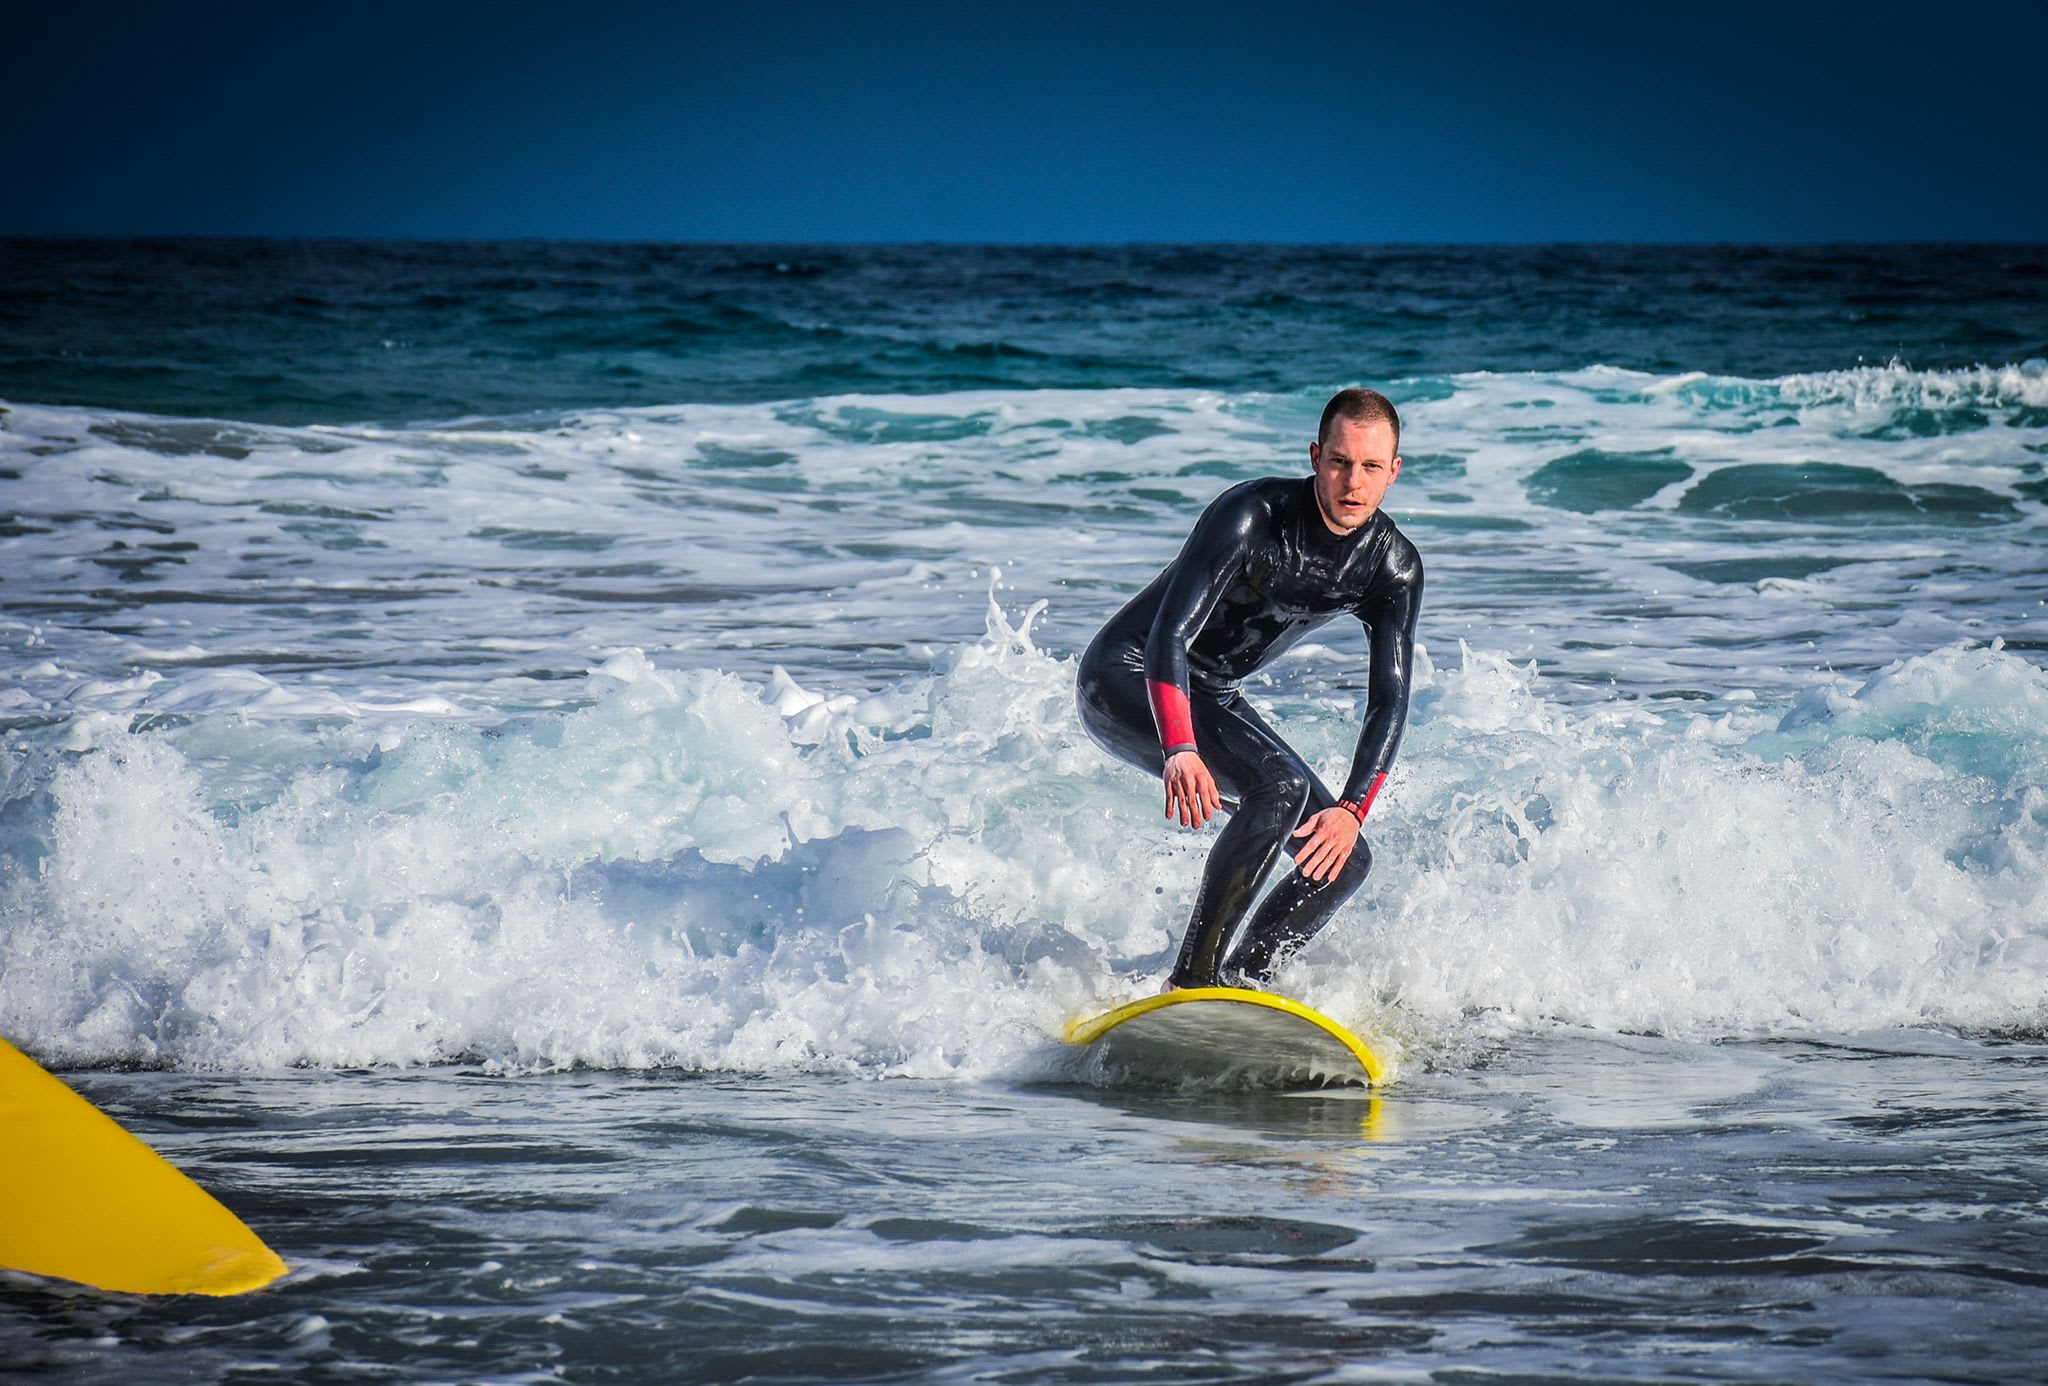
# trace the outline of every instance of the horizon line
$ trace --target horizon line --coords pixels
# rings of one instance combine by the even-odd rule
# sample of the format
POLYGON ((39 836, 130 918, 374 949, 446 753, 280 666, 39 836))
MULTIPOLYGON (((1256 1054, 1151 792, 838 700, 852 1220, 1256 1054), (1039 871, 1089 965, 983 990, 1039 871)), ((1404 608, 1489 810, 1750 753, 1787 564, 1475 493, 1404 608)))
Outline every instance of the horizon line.
POLYGON ((2041 238, 1917 239, 1655 240, 1651 239, 1411 240, 1351 241, 1219 239, 1161 240, 1118 240, 816 239, 795 240, 521 235, 493 236, 449 235, 402 236, 329 233, 227 232, 0 232, 0 243, 43 242, 260 242, 413 245, 574 245, 620 247, 724 247, 745 246, 829 249, 1290 249, 1563 249, 1662 248, 1687 249, 1970 248, 2048 248, 2048 234, 2041 238))

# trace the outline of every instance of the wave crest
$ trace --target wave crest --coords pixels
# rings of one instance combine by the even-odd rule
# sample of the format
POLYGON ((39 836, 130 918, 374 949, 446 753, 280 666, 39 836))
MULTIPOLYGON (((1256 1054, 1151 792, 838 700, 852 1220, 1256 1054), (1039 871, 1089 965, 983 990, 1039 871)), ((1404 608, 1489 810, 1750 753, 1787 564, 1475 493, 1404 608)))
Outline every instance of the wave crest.
MULTIPOLYGON (((1071 707, 1071 670, 992 604, 988 636, 944 655, 932 676, 863 700, 812 695, 786 676, 762 689, 720 673, 675 674, 625 654, 592 673, 589 706, 491 730, 444 722, 325 732, 322 751, 251 799, 247 757, 275 756, 277 730, 252 724, 247 742, 122 731, 16 781, 4 815, 8 883, 0 916, 0 1022, 16 1039, 63 1060, 248 1068, 437 1062, 1020 1075, 1061 1071, 1060 1022, 1149 984, 1169 959, 1207 843, 1159 822, 1154 787, 1089 746, 1071 707)), ((1425 1059, 1479 1026, 1559 1023, 1700 1035, 1781 1030, 2039 1024, 2048 969, 2047 674, 1997 649, 1955 649, 1904 662, 1859 687, 1843 685, 1785 717, 1559 705, 1532 668, 1468 649, 1453 668, 1425 664, 1406 752, 1372 825, 1377 869, 1362 896, 1277 981, 1425 1059)), ((1342 771, 1356 709, 1281 697, 1274 714, 1327 774, 1342 771)))

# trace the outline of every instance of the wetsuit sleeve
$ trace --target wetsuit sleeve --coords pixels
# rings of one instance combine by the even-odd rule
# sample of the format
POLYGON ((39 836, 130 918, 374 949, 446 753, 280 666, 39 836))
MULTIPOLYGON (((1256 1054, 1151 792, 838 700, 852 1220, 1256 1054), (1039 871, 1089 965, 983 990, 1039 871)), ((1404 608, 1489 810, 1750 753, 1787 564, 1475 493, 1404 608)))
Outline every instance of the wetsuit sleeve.
POLYGON ((1263 506, 1247 486, 1239 486, 1225 492, 1204 511, 1172 566, 1145 646, 1144 661, 1149 696, 1163 753, 1168 757, 1180 751, 1197 749, 1191 715, 1188 648, 1242 568, 1263 506))
POLYGON ((1411 687, 1414 634, 1422 600, 1423 574, 1420 560, 1410 548, 1390 587, 1357 610, 1371 642, 1367 713, 1342 796, 1362 821, 1387 776, 1403 735, 1411 687))

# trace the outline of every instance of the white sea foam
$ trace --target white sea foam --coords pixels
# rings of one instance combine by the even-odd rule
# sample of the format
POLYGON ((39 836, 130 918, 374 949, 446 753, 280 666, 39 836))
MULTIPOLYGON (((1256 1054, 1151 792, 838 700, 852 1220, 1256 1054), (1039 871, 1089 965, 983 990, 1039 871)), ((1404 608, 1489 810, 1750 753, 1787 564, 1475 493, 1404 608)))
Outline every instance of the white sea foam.
MULTIPOLYGON (((1205 840, 1164 826, 1151 783, 1108 764, 1077 730, 1070 669, 997 614, 989 633, 891 702, 818 700, 787 679, 765 690, 716 672, 673 673, 624 655, 591 676, 591 705, 492 731, 419 721, 383 751, 362 730, 318 732, 319 748, 284 757, 252 732, 253 758, 302 762, 255 801, 221 737, 122 732, 61 763, 15 813, 0 951, 0 1029, 61 1058, 247 1067, 412 1063, 464 1056, 507 1064, 681 1065, 751 1071, 833 1068, 933 1076, 1056 1072, 1062 1020, 1156 982, 1185 913, 1205 840)), ((1425 680, 1401 769, 1375 814, 1376 872, 1363 894, 1280 982, 1423 1058, 1489 1026, 1561 1023, 1693 1035, 1913 1025, 2039 1026, 2048 952, 2048 675, 2000 651, 1955 648, 1817 696, 1792 716, 1656 714, 1549 702, 1531 670, 1473 651, 1425 680)), ((1283 698, 1274 712, 1336 774, 1354 718, 1283 698)))
POLYGON ((1802 407, 1838 404, 1865 411, 1889 411, 1902 406, 1938 410, 1958 408, 2006 409, 2015 407, 2048 408, 2048 362, 2031 360, 2021 363, 1953 370, 1915 370, 1900 362, 1848 370, 1797 374, 1764 383, 1754 397, 1762 401, 1776 400, 1802 407))

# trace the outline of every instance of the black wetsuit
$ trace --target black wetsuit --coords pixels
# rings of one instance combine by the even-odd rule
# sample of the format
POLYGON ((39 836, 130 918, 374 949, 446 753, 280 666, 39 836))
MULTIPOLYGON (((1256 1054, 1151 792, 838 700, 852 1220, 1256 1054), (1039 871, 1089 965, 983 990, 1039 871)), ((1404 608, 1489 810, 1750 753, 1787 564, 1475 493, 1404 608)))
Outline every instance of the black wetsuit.
MULTIPOLYGON (((1414 633, 1424 580, 1419 553, 1382 511, 1350 535, 1335 536, 1324 522, 1309 479, 1265 478, 1234 485, 1207 508, 1177 558, 1099 632, 1082 659, 1077 692, 1083 724, 1098 743, 1127 763, 1159 776, 1170 753, 1197 748, 1231 814, 1206 863, 1201 889, 1171 980, 1181 986, 1218 984, 1226 945, 1268 871, 1303 821, 1343 800, 1362 820, 1398 749, 1408 704, 1414 633), (1370 639, 1368 710, 1342 796, 1334 796, 1243 698, 1239 683, 1335 615, 1349 610, 1363 622, 1370 639)), ((1293 871, 1265 899, 1227 965, 1248 981, 1265 979, 1279 958, 1310 938, 1363 882, 1371 855, 1362 836, 1337 877, 1316 883, 1293 871)))

